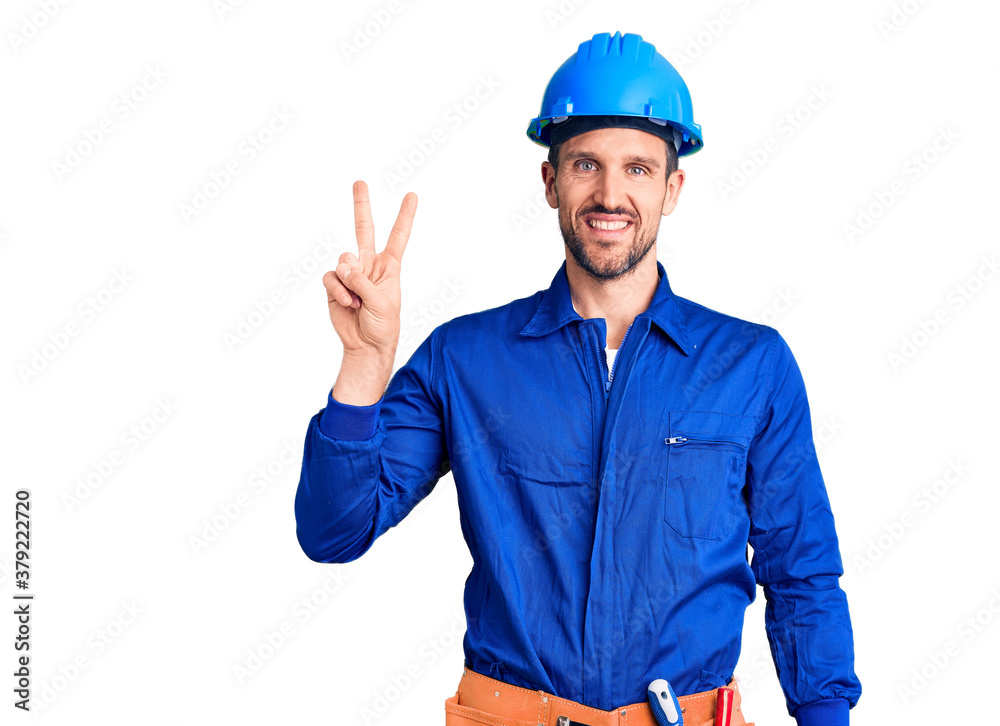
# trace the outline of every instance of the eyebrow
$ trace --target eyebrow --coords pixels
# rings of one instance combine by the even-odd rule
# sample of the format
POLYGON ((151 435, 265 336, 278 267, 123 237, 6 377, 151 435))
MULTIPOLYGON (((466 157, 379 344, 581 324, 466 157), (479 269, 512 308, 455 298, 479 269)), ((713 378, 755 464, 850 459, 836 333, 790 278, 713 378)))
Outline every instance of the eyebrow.
MULTIPOLYGON (((659 169, 661 165, 656 159, 649 157, 634 155, 626 158, 626 162, 630 164, 634 163, 638 163, 646 165, 654 169, 659 169)), ((568 153, 564 159, 568 161, 581 158, 589 158, 595 155, 591 152, 584 150, 580 151, 568 153)))

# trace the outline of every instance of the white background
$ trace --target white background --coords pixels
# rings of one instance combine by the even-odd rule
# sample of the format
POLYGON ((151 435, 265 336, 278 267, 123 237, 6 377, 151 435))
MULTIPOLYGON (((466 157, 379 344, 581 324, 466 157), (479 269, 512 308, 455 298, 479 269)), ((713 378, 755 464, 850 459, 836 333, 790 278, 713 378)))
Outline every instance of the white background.
MULTIPOLYGON (((820 459, 837 523, 863 694, 851 717, 858 724, 970 720, 993 694, 1000 594, 996 562, 997 275, 982 260, 996 260, 998 5, 986 2, 636 2, 592 0, 482 4, 433 0, 364 3, 282 2, 8 2, 0 14, 3 113, 0 140, 0 279, 4 479, 0 558, 4 602, 14 593, 14 490, 32 490, 32 669, 39 713, 45 722, 242 723, 433 724, 462 674, 462 592, 471 561, 461 537, 452 475, 359 561, 343 566, 311 563, 295 540, 293 502, 307 422, 323 406, 341 361, 320 278, 342 250, 354 250, 351 183, 369 181, 380 250, 405 191, 417 191, 420 206, 403 261, 403 334, 396 363, 401 366, 433 327, 457 315, 499 305, 547 287, 565 254, 553 211, 540 205, 542 148, 524 136, 551 73, 594 32, 638 32, 677 66, 690 87, 706 147, 681 163, 688 177, 677 208, 661 225, 657 251, 676 293, 722 312, 775 325, 790 344, 806 379, 820 459), (268 124, 277 110, 294 116, 251 161, 239 147, 268 124), (421 163, 400 167, 438 127, 447 136, 421 163), (209 184, 232 160, 241 168, 220 191, 209 184), (197 214, 184 215, 198 192, 214 196, 197 214), (455 125, 454 104, 477 106, 455 125), (382 696, 389 709, 366 720, 382 696)), ((768 652, 762 591, 748 613, 740 664, 746 714, 760 724, 791 723, 768 652)), ((14 615, 0 617, 1 709, 13 712, 14 615)))

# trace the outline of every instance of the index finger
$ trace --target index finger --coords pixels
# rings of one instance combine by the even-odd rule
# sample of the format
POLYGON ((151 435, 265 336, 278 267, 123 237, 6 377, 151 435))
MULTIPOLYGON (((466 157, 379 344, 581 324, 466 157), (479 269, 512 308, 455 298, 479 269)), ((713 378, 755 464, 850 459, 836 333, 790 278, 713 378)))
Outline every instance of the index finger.
POLYGON ((355 229, 359 252, 359 259, 364 260, 375 255, 374 231, 367 184, 361 180, 357 180, 353 186, 355 229))
POLYGON ((417 194, 410 192, 405 195, 395 222, 388 239, 385 251, 399 261, 405 249, 411 230, 413 220, 417 206, 417 194))

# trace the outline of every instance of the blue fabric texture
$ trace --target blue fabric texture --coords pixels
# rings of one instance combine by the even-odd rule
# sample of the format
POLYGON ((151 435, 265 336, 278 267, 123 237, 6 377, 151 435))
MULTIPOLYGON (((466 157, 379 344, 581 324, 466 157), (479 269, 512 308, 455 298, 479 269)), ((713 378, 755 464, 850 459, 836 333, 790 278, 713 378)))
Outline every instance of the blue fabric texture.
POLYGON ((848 723, 850 703, 846 698, 832 698, 801 705, 796 710, 794 715, 798 726, 840 726, 848 723))
POLYGON ((332 397, 332 388, 327 397, 327 405, 320 417, 319 425, 322 432, 331 439, 346 440, 363 440, 371 438, 375 432, 382 403, 382 399, 368 406, 358 406, 341 403, 332 397))
POLYGON ((862 691, 854 669, 853 635, 834 518, 816 454, 804 381, 788 344, 774 328, 723 314, 672 294, 663 265, 651 305, 629 325, 608 380, 605 319, 581 317, 573 308, 564 261, 547 289, 499 307, 456 317, 436 327, 392 377, 380 403, 357 408, 331 400, 309 422, 295 504, 298 542, 314 561, 348 563, 364 555, 381 535, 401 521, 451 471, 459 504, 461 530, 473 559, 464 599, 468 627, 463 643, 466 666, 525 688, 542 690, 604 710, 646 700, 647 685, 656 678, 668 679, 679 697, 728 682, 739 658, 745 611, 761 586, 766 599, 765 628, 788 711, 802 724, 845 724, 862 691))

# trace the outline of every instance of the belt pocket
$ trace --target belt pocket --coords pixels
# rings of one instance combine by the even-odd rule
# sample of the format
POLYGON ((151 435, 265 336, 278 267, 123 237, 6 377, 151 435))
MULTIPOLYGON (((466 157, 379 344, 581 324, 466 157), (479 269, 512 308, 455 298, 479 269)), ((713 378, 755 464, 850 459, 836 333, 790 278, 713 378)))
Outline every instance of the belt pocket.
POLYGON ((479 726, 486 724, 493 726, 537 726, 537 722, 511 718, 490 713, 464 705, 460 704, 460 695, 457 691, 456 694, 445 701, 445 726, 479 726))
POLYGON ((746 477, 746 466, 751 432, 747 430, 751 419, 742 416, 702 411, 671 411, 670 415, 669 434, 665 439, 667 453, 664 493, 664 519, 681 537, 720 540, 728 534, 734 524, 736 508, 746 477))

